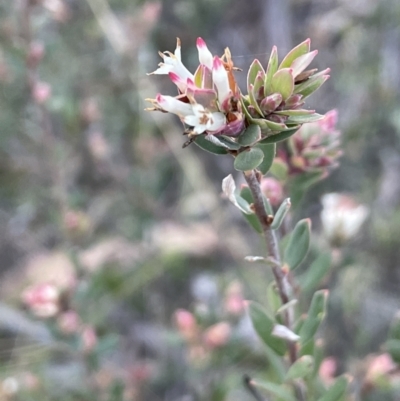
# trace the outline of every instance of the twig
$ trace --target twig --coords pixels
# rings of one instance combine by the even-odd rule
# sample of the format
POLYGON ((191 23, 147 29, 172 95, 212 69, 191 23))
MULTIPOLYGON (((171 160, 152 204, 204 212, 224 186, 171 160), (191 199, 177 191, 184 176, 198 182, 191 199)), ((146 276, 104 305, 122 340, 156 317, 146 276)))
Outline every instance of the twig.
MULTIPOLYGON (((253 197, 255 214, 260 222, 265 240, 269 258, 272 258, 276 263, 271 264, 271 268, 276 281, 282 304, 287 304, 290 300, 291 286, 287 278, 287 273, 282 268, 282 264, 278 246, 278 242, 274 230, 271 229, 270 222, 270 218, 265 210, 264 203, 259 181, 255 170, 244 172, 244 176, 251 192, 253 197)), ((294 363, 297 359, 296 343, 288 342, 289 353, 291 363, 294 363)), ((289 311, 285 311, 284 316, 286 326, 290 329, 292 328, 292 317, 289 311)))

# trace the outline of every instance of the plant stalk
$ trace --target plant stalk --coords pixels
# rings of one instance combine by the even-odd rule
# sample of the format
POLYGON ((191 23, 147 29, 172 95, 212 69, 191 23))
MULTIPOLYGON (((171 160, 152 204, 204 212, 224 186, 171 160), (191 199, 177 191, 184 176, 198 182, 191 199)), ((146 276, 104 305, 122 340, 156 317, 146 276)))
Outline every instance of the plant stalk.
MULTIPOLYGON (((282 304, 286 304, 290 301, 292 291, 290 283, 287 277, 287 272, 283 269, 277 240, 275 232, 271 228, 271 215, 269 217, 265 208, 259 180, 255 170, 245 171, 244 176, 246 181, 252 194, 254 203, 253 205, 255 214, 260 222, 269 257, 275 260, 271 267, 275 279, 282 304)), ((289 351, 290 363, 293 364, 297 359, 296 343, 287 341, 289 351)), ((285 311, 284 316, 285 325, 290 329, 292 329, 293 323, 293 317, 291 311, 285 311)), ((299 391, 295 392, 299 395, 299 391)))

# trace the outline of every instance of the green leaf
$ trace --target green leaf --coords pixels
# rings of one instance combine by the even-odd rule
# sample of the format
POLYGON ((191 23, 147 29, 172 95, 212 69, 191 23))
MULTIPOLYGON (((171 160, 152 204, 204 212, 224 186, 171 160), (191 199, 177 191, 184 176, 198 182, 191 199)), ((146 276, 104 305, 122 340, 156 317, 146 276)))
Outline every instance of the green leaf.
POLYGON ((275 315, 276 312, 278 311, 282 304, 280 296, 277 289, 275 281, 272 281, 272 282, 268 284, 266 292, 267 299, 268 309, 271 313, 275 315))
POLYGON ((205 139, 205 135, 199 135, 195 137, 194 143, 202 149, 214 154, 220 155, 224 155, 228 153, 226 148, 219 146, 216 145, 205 139))
POLYGON ((209 135, 208 138, 212 138, 216 139, 225 147, 231 150, 236 150, 240 149, 240 145, 229 138, 224 136, 217 136, 209 135))
POLYGON ((310 244, 311 224, 311 219, 303 219, 298 222, 295 227, 290 237, 289 243, 285 250, 284 260, 289 266, 292 271, 301 264, 308 252, 310 244))
POLYGON ((314 360, 312 356, 308 355, 305 355, 301 357, 289 368, 285 379, 286 381, 298 379, 302 379, 312 374, 314 365, 314 360))
POLYGON ((238 138, 238 143, 243 146, 247 146, 251 145, 257 141, 261 138, 261 130, 259 126, 255 124, 250 124, 246 129, 238 138))
POLYGON ((295 85, 294 92, 295 94, 299 94, 303 95, 303 100, 307 97, 309 96, 322 86, 322 84, 330 77, 326 75, 321 75, 323 76, 314 77, 310 78, 306 81, 298 85, 295 85))
POLYGON ((287 130, 287 126, 283 123, 279 123, 266 119, 262 119, 262 120, 267 126, 270 130, 275 131, 282 131, 287 130))
POLYGON ((311 291, 315 289, 328 272, 331 266, 331 253, 321 253, 310 266, 299 280, 300 281, 300 285, 304 292, 311 291))
POLYGON ((287 130, 285 130, 281 132, 267 137, 261 140, 260 143, 264 144, 273 143, 279 142, 287 139, 297 132, 297 131, 300 127, 299 125, 298 127, 287 130))
POLYGON ((312 114, 305 115, 307 114, 301 115, 291 115, 287 121, 287 123, 294 123, 299 124, 315 122, 320 120, 324 118, 324 116, 320 114, 316 113, 312 114))
POLYGON ((251 88, 251 84, 253 87, 258 73, 261 71, 263 79, 265 74, 264 70, 259 60, 255 59, 250 66, 248 71, 247 80, 247 87, 248 93, 250 93, 252 89, 251 88))
POLYGON ((247 171, 252 170, 258 167, 262 163, 264 156, 264 154, 261 149, 257 148, 252 148, 239 153, 236 157, 234 163, 234 168, 239 171, 247 171))
POLYGON ((285 56, 280 65, 279 68, 289 68, 292 64, 294 60, 310 51, 310 39, 306 39, 306 40, 295 47, 285 56))
POLYGON ((292 70, 288 68, 280 69, 274 74, 271 84, 271 89, 273 93, 281 93, 283 101, 287 100, 293 93, 294 87, 294 78, 292 72, 292 70))
POLYGON ((279 208, 274 217, 273 223, 271 224, 271 228, 274 230, 279 229, 283 221, 289 210, 291 205, 289 197, 282 202, 282 203, 279 208))
POLYGON ((324 358, 324 351, 323 342, 318 340, 315 342, 313 354, 314 362, 313 376, 315 376, 318 374, 320 366, 324 358))
POLYGON ((266 390, 270 395, 275 397, 280 401, 296 401, 296 399, 289 388, 284 385, 280 385, 275 383, 270 382, 261 380, 252 380, 252 383, 256 386, 266 390))
POLYGON ((345 394, 349 381, 349 377, 344 375, 339 377, 338 377, 335 382, 327 391, 322 397, 317 400, 319 401, 336 401, 340 400, 343 395, 345 394))
POLYGON ((260 305, 254 302, 250 302, 249 307, 249 312, 252 323, 255 330, 262 341, 279 355, 284 356, 287 347, 285 341, 279 338, 272 336, 272 332, 275 322, 264 310, 260 305))
POLYGON ((273 46, 269 60, 265 77, 264 88, 264 95, 267 96, 271 94, 272 94, 272 81, 273 75, 277 72, 278 68, 278 60, 277 47, 273 46))
POLYGON ((265 116, 264 115, 259 105, 255 96, 253 85, 250 85, 250 89, 251 89, 248 94, 249 96, 250 103, 261 117, 265 116))
POLYGON ((386 349, 389 353, 394 361, 398 364, 400 363, 400 340, 394 339, 390 339, 385 343, 385 347, 386 349))
POLYGON ((308 343, 312 339, 316 333, 325 315, 328 296, 328 290, 321 290, 314 293, 308 313, 306 319, 302 325, 299 334, 301 338, 301 344, 304 345, 308 343))
POLYGON ((314 114, 315 112, 315 110, 302 109, 298 109, 294 110, 290 109, 288 110, 284 110, 274 111, 274 114, 290 116, 300 116, 314 114))
POLYGON ((279 158, 275 158, 270 170, 270 173, 276 178, 280 181, 283 182, 287 179, 288 171, 288 165, 283 160, 278 157, 279 158))
MULTIPOLYGON (((243 213, 243 215, 251 226, 257 231, 257 232, 262 233, 262 228, 260 223, 256 215, 254 214, 247 214, 243 213)), ((240 192, 240 196, 244 199, 250 204, 254 203, 254 202, 250 189, 246 186, 245 186, 241 188, 240 192)))
POLYGON ((274 144, 257 144, 256 147, 261 149, 263 151, 264 157, 262 162, 258 167, 258 168, 264 176, 270 169, 273 163, 276 151, 276 144, 272 143, 274 144))

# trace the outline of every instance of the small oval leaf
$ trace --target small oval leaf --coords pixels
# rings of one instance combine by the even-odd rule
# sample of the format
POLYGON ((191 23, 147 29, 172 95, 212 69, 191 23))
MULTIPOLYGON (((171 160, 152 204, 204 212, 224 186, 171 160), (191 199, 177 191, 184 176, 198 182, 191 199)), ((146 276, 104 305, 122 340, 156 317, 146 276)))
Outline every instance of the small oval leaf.
POLYGON ((251 145, 256 142, 261 138, 261 130, 259 126, 255 124, 250 124, 246 129, 238 138, 238 143, 243 146, 247 146, 251 145))
POLYGON ((250 302, 249 307, 249 312, 252 323, 255 330, 262 341, 279 355, 284 356, 287 347, 285 341, 272 335, 272 331, 275 324, 274 320, 266 313, 260 305, 254 302, 250 302))
POLYGON ((260 143, 263 144, 276 143, 287 139, 297 132, 297 131, 300 127, 299 125, 298 127, 287 130, 285 130, 279 133, 272 135, 269 136, 261 140, 260 143))
POLYGON ((281 225, 291 206, 290 198, 286 198, 282 203, 279 208, 274 217, 273 223, 271 225, 271 229, 275 230, 280 228, 281 225))
POLYGON ((309 355, 305 355, 301 357, 289 368, 289 369, 286 375, 286 376, 285 380, 289 380, 302 379, 312 374, 313 371, 314 361, 313 357, 309 355))
POLYGON ((258 143, 257 148, 259 148, 263 151, 264 157, 262 162, 258 167, 258 168, 264 176, 270 169, 273 163, 275 157, 276 149, 276 145, 274 144, 259 144, 258 143))
POLYGON ((257 148, 252 148, 239 153, 236 157, 234 163, 234 168, 239 171, 245 171, 252 170, 258 167, 262 163, 264 156, 264 154, 261 149, 257 148))
POLYGON ((272 80, 273 75, 277 72, 278 68, 278 59, 277 48, 275 45, 272 49, 267 68, 267 71, 265 75, 264 88, 264 95, 266 96, 271 94, 272 92, 271 88, 272 80))
POLYGON ((291 66, 295 59, 309 52, 310 50, 310 39, 306 39, 306 40, 295 47, 285 56, 280 65, 279 68, 287 68, 291 66))
POLYGON ((311 219, 303 219, 298 222, 295 227, 292 233, 288 244, 285 250, 284 260, 289 266, 292 271, 301 264, 308 252, 310 244, 311 224, 311 219))
POLYGON ((199 135, 195 137, 194 143, 202 149, 214 154, 220 155, 224 155, 227 154, 227 149, 223 147, 215 145, 216 144, 212 143, 206 139, 204 135, 199 135))
POLYGON ((287 99, 293 94, 294 86, 294 80, 293 73, 292 69, 288 68, 280 69, 274 74, 271 84, 271 89, 273 93, 280 93, 284 102, 287 99))
POLYGON ((300 329, 299 334, 301 338, 301 343, 303 346, 307 344, 311 339, 312 340, 325 316, 328 296, 329 293, 328 290, 321 290, 314 293, 308 313, 306 318, 300 329))

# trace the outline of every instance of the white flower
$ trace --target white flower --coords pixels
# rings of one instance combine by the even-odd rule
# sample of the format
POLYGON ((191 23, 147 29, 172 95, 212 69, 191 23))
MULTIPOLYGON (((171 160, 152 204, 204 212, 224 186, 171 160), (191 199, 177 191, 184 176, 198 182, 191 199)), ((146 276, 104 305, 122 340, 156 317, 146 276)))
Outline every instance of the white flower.
POLYGON ((211 112, 199 104, 192 105, 193 115, 188 115, 182 120, 188 125, 193 127, 193 132, 197 134, 201 134, 205 131, 213 132, 218 131, 226 125, 226 119, 224 114, 220 112, 211 112))
POLYGON ((323 195, 322 200, 323 209, 321 213, 321 220, 324 233, 328 240, 335 243, 342 243, 355 237, 358 233, 362 225, 365 221, 369 214, 369 210, 365 205, 359 204, 352 198, 346 195, 335 193, 323 195))
POLYGON ((166 96, 158 94, 155 99, 148 99, 149 102, 150 100, 157 109, 175 114, 181 117, 185 117, 185 116, 193 114, 192 107, 193 106, 188 103, 183 102, 171 96, 166 96))
POLYGON ((172 72, 174 73, 182 79, 185 80, 189 78, 193 80, 193 74, 191 74, 189 70, 185 67, 181 61, 181 43, 179 38, 177 38, 177 45, 174 54, 168 51, 163 53, 159 53, 162 58, 164 62, 159 63, 159 68, 155 71, 147 75, 155 74, 160 75, 166 75, 172 72))
POLYGON ((222 62, 219 57, 215 56, 213 62, 212 77, 218 93, 218 101, 221 108, 226 99, 230 97, 232 92, 230 90, 228 74, 224 67, 222 62))
POLYGON ((200 37, 196 40, 196 44, 199 54, 199 58, 200 64, 202 64, 206 66, 210 69, 214 68, 213 67, 213 58, 212 54, 209 50, 204 40, 200 37))

